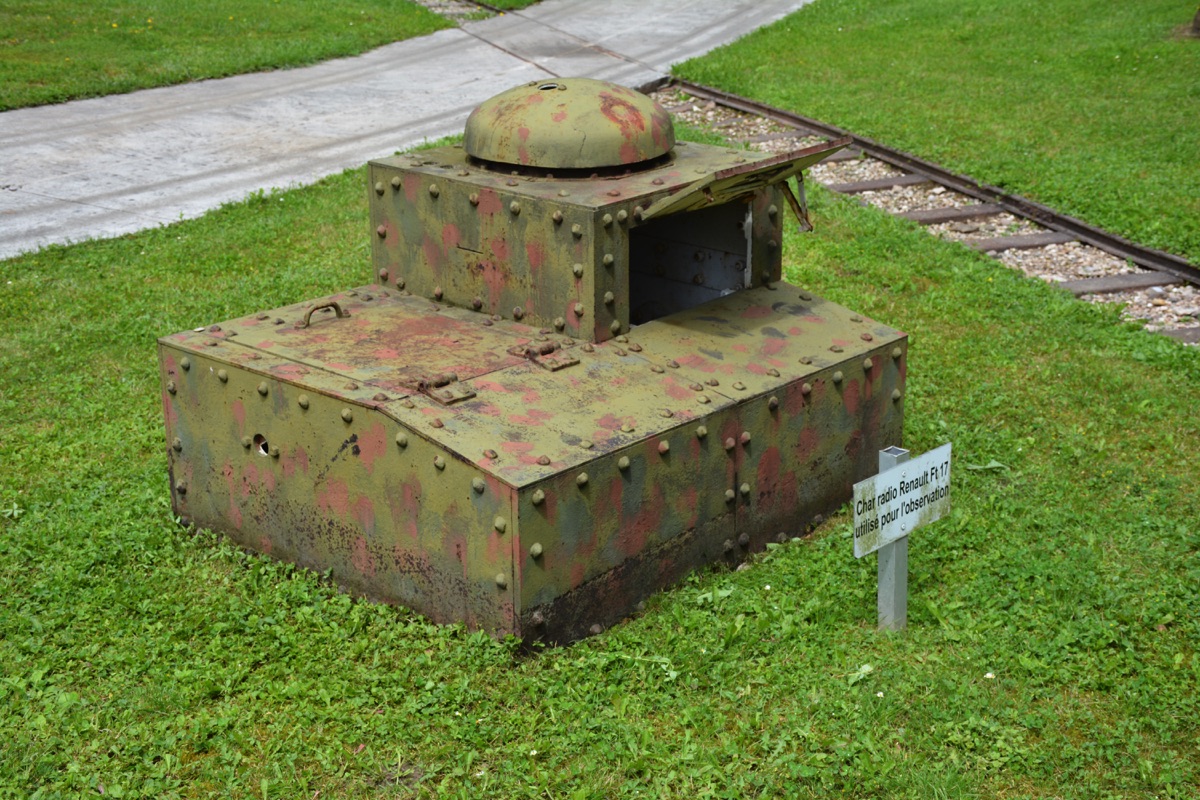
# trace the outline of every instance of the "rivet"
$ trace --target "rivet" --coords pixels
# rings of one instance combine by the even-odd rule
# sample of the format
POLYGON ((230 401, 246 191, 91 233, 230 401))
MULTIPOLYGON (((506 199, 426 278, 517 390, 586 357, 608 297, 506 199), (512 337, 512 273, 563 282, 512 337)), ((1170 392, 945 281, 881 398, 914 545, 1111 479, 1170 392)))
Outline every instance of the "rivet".
POLYGON ((546 466, 551 463, 550 457, 543 455, 536 460, 539 465, 546 466))
POLYGON ((544 502, 545 498, 545 494, 543 490, 538 489, 533 492, 531 497, 531 501, 535 506, 540 505, 544 502))
POLYGON ((665 440, 660 442, 658 446, 658 450, 660 454, 665 455, 669 452, 670 446, 668 441, 665 440))
POLYGON ((874 340, 872 334, 864 332, 864 333, 860 334, 860 338, 864 341, 870 342, 874 340))
POLYGON ((727 503, 731 503, 736 499, 736 494, 733 489, 728 489, 725 493, 725 498, 727 503))
POLYGON ((401 180, 398 176, 391 179, 390 184, 394 190, 398 190, 401 186, 401 180))
POLYGON ((183 370, 186 371, 190 370, 191 363, 189 358, 185 356, 181 360, 180 365, 183 370))
POLYGON ((524 309, 518 306, 513 308, 513 315, 514 319, 520 320, 524 317, 525 313, 524 309))
POLYGON ((630 433, 634 432, 635 428, 634 426, 628 423, 622 425, 620 430, 624 433, 630 433))
POLYGON ((552 215, 552 219, 555 224, 561 224, 563 220, 563 216, 561 210, 555 210, 552 215))
POLYGON ((744 496, 749 496, 751 486, 747 483, 742 483, 739 487, 740 493, 744 496))
POLYGON ((603 300, 606 305, 612 305, 615 301, 615 297, 612 291, 604 293, 603 300))
POLYGON ((832 379, 834 383, 840 383, 843 379, 843 374, 840 370, 833 373, 832 379))
POLYGON ((252 444, 252 440, 249 436, 245 436, 241 438, 241 443, 244 448, 249 449, 252 444))
POLYGON ((574 312, 576 316, 581 317, 584 315, 585 309, 582 303, 576 303, 573 308, 573 312, 574 312))
POLYGON ((386 189, 382 181, 376 182, 374 188, 377 195, 382 195, 386 189))
POLYGON ((434 418, 431 423, 431 427, 436 429, 440 429, 444 427, 444 422, 439 418, 434 418))
POLYGON ((259 383, 257 390, 260 395, 265 397, 269 393, 269 388, 268 384, 264 381, 259 383))
POLYGON ((487 449, 483 451, 484 457, 491 460, 494 460, 498 458, 498 454, 495 450, 487 449))
POLYGON ((270 453, 269 453, 272 458, 279 458, 281 453, 280 448, 274 445, 270 447, 270 453))
POLYGON ((175 489, 178 494, 183 495, 187 493, 187 486, 186 482, 181 479, 175 483, 175 489))
MULTIPOLYGON (((534 542, 531 546, 529 551, 531 558, 537 559, 541 557, 543 553, 543 546, 539 543, 534 542)), ((535 612, 535 617, 541 615, 535 612)), ((535 621, 535 624, 542 624, 540 623, 535 621)))
POLYGON ((509 208, 510 212, 514 215, 519 215, 521 211, 521 207, 519 202, 514 200, 510 203, 509 208))
POLYGON ((476 297, 472 299, 471 304, 472 308, 477 311, 482 309, 483 303, 482 299, 480 297, 476 297))
POLYGON ((612 189, 607 192, 607 196, 614 197, 619 197, 621 193, 616 189, 612 189))
POLYGON ((656 178, 651 181, 653 185, 662 185, 664 184, 664 180, 660 177, 656 178))
POLYGON ((667 367, 674 369, 678 369, 680 366, 678 362, 672 359, 667 362, 667 367))
POLYGON ((384 283, 388 281, 390 273, 387 269, 379 269, 378 274, 379 280, 384 283))
POLYGON ((898 388, 893 390, 892 397, 893 401, 897 401, 901 399, 903 395, 898 388))
MULTIPOLYGON (((727 554, 733 551, 735 545, 733 539, 726 539, 723 544, 723 551, 727 554)), ((732 490, 727 491, 727 501, 732 501, 734 494, 732 490)))
POLYGON ((571 194, 568 190, 564 189, 560 189, 558 193, 558 196, 563 197, 567 197, 571 194))
POLYGON ((446 462, 442 456, 439 455, 434 457, 434 466, 439 470, 445 470, 446 462))
POLYGON ((643 348, 635 342, 629 344, 629 350, 635 352, 641 352, 643 348))
POLYGON ((642 220, 643 211, 642 207, 636 205, 633 210, 633 216, 635 220, 642 220))
POLYGON ((740 441, 743 446, 748 445, 751 441, 751 434, 747 431, 743 431, 740 436, 740 441))
POLYGON ((843 348, 839 345, 834 344, 830 346, 829 350, 832 352, 837 353, 843 352, 843 348))
POLYGON ((606 267, 612 267, 615 262, 615 257, 610 253, 606 253, 602 258, 602 264, 606 267))
POLYGON ((732 450, 736 444, 735 440, 731 437, 727 437, 724 443, 724 448, 728 451, 732 450))
POLYGON ((803 356, 798 359, 798 363, 809 365, 813 364, 813 358, 809 356, 803 356))
POLYGON ((693 383, 689 385, 690 389, 698 392, 703 390, 703 386, 697 383, 693 383))
POLYGON ((594 352, 594 346, 590 343, 585 342, 580 348, 583 352, 590 353, 594 352))
POLYGON ((652 364, 650 368, 652 372, 659 373, 663 373, 666 371, 663 367, 656 364, 652 364))
POLYGON ((510 179, 505 182, 507 186, 514 187, 519 185, 518 181, 514 179, 510 179))
POLYGON ((873 363, 870 358, 866 358, 863 362, 863 368, 865 372, 870 372, 873 367, 873 363))
POLYGON ((571 231, 574 238, 581 238, 583 235, 583 230, 582 226, 578 224, 573 224, 571 231))
POLYGON ((708 386, 715 387, 719 386, 719 381, 715 378, 711 378, 704 381, 708 386))
POLYGON ((172 448, 177 452, 181 451, 183 447, 181 439, 179 437, 175 437, 172 442, 172 448))
POLYGON ((618 223, 624 224, 626 222, 628 214, 625 210, 619 210, 616 217, 618 223))
POLYGON ((598 635, 602 633, 604 628, 599 624, 597 623, 592 625, 589 629, 589 633, 592 635, 598 635))
POLYGON ((621 330, 621 322, 618 320, 613 320, 610 324, 610 331, 614 333, 619 333, 621 330))
POLYGON ((772 368, 770 368, 766 371, 769 376, 775 377, 779 377, 780 375, 779 370, 772 368))
POLYGON ((483 479, 477 477, 472 480, 472 489, 477 493, 483 493, 486 487, 486 485, 483 479))
POLYGON ((507 527, 507 523, 505 519, 501 516, 497 516, 494 520, 493 524, 496 531, 502 533, 506 532, 507 527))
POLYGON ((353 413, 352 409, 348 408, 344 408, 341 412, 341 417, 345 423, 349 423, 353 421, 353 413))
POLYGON ((562 317, 558 317, 552 322, 556 330, 561 331, 565 328, 565 321, 562 317))
POLYGON ((778 208, 773 204, 768 207, 767 212, 768 216, 773 219, 778 215, 778 208))
POLYGON ((772 240, 768 240, 767 245, 769 250, 774 250, 778 248, 778 244, 775 240, 771 239, 772 240))
POLYGON ((472 206, 476 206, 479 204, 480 200, 478 193, 471 193, 468 198, 469 201, 472 206))
POLYGON ((732 385, 733 388, 737 390, 745 390, 746 386, 740 381, 735 381, 732 385))
POLYGON ((900 347, 894 347, 891 353, 893 359, 898 359, 902 356, 902 351, 900 347))
POLYGON ((508 582, 507 576, 502 573, 497 573, 495 577, 495 581, 497 586, 501 589, 507 588, 508 582))
POLYGON ((602 223, 605 228, 610 227, 613 221, 612 215, 605 213, 602 218, 602 223))
POLYGON ((704 404, 710 404, 710 398, 706 395, 702 394, 697 399, 699 403, 704 404))
POLYGON ((403 278, 398 278, 395 282, 397 288, 401 290, 405 289, 406 282, 403 278))
POLYGON ((439 197, 440 191, 439 187, 435 183, 429 186, 428 192, 431 196, 435 198, 439 197))
POLYGON ((438 300, 442 300, 444 295, 444 291, 442 287, 438 286, 434 288, 433 293, 434 298, 438 300))
POLYGON ((222 383, 226 383, 228 380, 228 372, 224 369, 220 369, 217 373, 217 377, 222 383))
POLYGON ((309 398, 306 394, 302 394, 297 397, 297 402, 300 408, 304 409, 308 409, 310 404, 309 398))
POLYGON ((577 263, 573 265, 573 273, 577 278, 582 277, 584 272, 584 268, 581 263, 577 263))
POLYGON ((702 425, 696 429, 696 437, 699 439, 705 439, 708 433, 706 426, 702 425))
POLYGON ((466 169, 459 169, 456 174, 461 177, 466 177, 470 175, 470 172, 466 169))
POLYGON ((779 401, 777 397, 773 396, 768 399, 768 408, 771 410, 776 410, 779 405, 779 401))
POLYGON ((849 317, 851 322, 859 323, 863 321, 862 317, 856 314, 849 317))
POLYGON ((659 415, 665 418, 669 418, 673 417, 673 412, 669 409, 663 409, 659 411, 659 415))
MULTIPOLYGON (((743 533, 739 535, 738 540, 739 545, 744 548, 748 548, 750 541, 750 537, 748 533, 743 532, 743 533)), ((748 491, 749 486, 743 483, 743 487, 748 491)))
POLYGON ((630 466, 630 461, 628 457, 624 456, 619 458, 617 464, 618 468, 622 471, 628 470, 630 466))
POLYGON ((530 617, 532 624, 538 627, 544 626, 545 622, 544 614, 540 611, 534 611, 530 617))
POLYGON ((589 479, 587 473, 583 472, 578 474, 576 478, 576 482, 578 486, 582 487, 587 484, 589 479))
POLYGON ((398 433, 395 438, 396 444, 402 448, 406 448, 408 444, 408 439, 405 433, 398 433))

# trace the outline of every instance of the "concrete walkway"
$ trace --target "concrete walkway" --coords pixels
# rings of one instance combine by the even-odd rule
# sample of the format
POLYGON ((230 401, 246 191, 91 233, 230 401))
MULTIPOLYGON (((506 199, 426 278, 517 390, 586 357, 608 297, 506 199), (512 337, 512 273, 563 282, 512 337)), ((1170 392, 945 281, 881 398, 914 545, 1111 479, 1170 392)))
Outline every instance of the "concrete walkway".
POLYGON ((51 244, 113 236, 196 216, 256 190, 299 185, 434 138, 460 132, 468 112, 483 99, 522 82, 556 76, 587 76, 640 87, 666 74, 672 64, 706 52, 801 7, 812 0, 548 0, 531 8, 380 48, 366 54, 299 69, 247 75, 0 114, 0 259, 51 244))

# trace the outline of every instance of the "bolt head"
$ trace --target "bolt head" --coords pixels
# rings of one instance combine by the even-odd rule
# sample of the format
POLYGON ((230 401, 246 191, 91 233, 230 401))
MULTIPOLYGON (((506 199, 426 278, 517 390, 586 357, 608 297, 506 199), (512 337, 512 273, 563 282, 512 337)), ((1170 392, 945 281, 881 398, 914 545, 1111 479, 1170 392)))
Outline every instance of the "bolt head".
POLYGON ((508 580, 507 576, 503 573, 497 573, 495 577, 495 582, 499 589, 506 589, 508 584, 508 580))
POLYGON ((658 452, 663 455, 668 454, 670 450, 670 446, 668 441, 664 440, 658 444, 658 452))
POLYGON ((585 308, 582 303, 576 303, 573 308, 573 311, 576 316, 580 317, 584 316, 585 308))
POLYGON ((699 439, 705 439, 708 433, 706 426, 700 425, 696 430, 696 437, 699 439))
POLYGON ((217 377, 222 383, 226 383, 228 380, 228 372, 224 369, 220 369, 217 373, 217 377))
POLYGON ((534 505, 539 505, 543 503, 545 499, 545 493, 542 489, 537 489, 532 493, 531 500, 534 505))
POLYGON ((385 225, 379 225, 376 230, 377 235, 381 238, 386 238, 387 234, 387 229, 385 225))
POLYGON ((736 497, 736 494, 733 489, 728 489, 725 493, 725 498, 727 503, 733 502, 736 497))
POLYGON ((265 397, 269 392, 269 385, 264 381, 259 383, 257 390, 260 395, 265 397))
POLYGON ((584 472, 577 475, 576 480, 577 485, 581 487, 585 486, 588 482, 589 478, 586 472, 584 472))
POLYGON ((543 546, 539 543, 533 543, 530 548, 530 556, 535 559, 537 559, 541 557, 543 553, 543 546))
POLYGON ((892 401, 899 401, 903 396, 901 391, 898 388, 893 390, 892 395, 892 401))
POLYGON ((434 463, 436 469, 440 470, 444 470, 446 465, 445 459, 441 455, 435 456, 434 463))
POLYGON ((739 487, 740 493, 744 496, 748 496, 750 492, 751 488, 748 483, 742 483, 739 487))
POLYGON ((303 409, 308 409, 310 404, 309 397, 305 394, 301 394, 297 399, 298 406, 303 409))
POLYGON ((440 189, 435 183, 429 186, 428 191, 431 197, 436 198, 440 195, 440 189))
POLYGON ((548 456, 542 455, 537 460, 538 465, 547 466, 552 462, 548 456))
POLYGON ((872 359, 866 358, 863 362, 863 368, 865 372, 870 372, 873 367, 872 359))
POLYGON ((181 359, 180 364, 181 368, 185 371, 190 370, 191 362, 189 358, 185 356, 181 359))
POLYGON ((519 202, 514 200, 510 203, 509 208, 510 212, 514 215, 519 215, 521 211, 521 206, 519 202))
POLYGON ((841 383, 844 377, 842 372, 840 370, 833 373, 832 379, 834 383, 841 383))
POLYGON ((736 441, 731 437, 727 437, 724 442, 724 447, 727 451, 731 450, 735 447, 736 441))
POLYGON ((401 186, 401 180, 398 176, 392 178, 390 182, 391 187, 395 190, 398 190, 401 186))
POLYGON ((743 548, 748 548, 750 543, 750 538, 748 534, 743 532, 738 538, 738 544, 743 548))
POLYGON ((344 408, 341 412, 341 417, 345 423, 349 423, 353 421, 353 413, 352 409, 348 408, 344 408))
POLYGON ((281 454, 280 447, 272 445, 270 449, 269 453, 272 458, 279 458, 281 454))
POLYGON ((486 485, 483 479, 477 477, 472 480, 472 488, 475 492, 480 494, 485 491, 486 485))
POLYGON ((175 437, 171 443, 172 449, 179 453, 183 448, 182 441, 179 437, 175 437))
POLYGON ((740 441, 743 446, 748 445, 751 441, 751 434, 747 431, 743 431, 740 436, 740 441))
POLYGON ((184 480, 181 479, 176 481, 175 486, 175 490, 177 494, 182 495, 186 494, 188 489, 187 484, 184 480))
POLYGON ((617 464, 618 468, 622 471, 627 471, 630 467, 630 460, 627 456, 623 456, 619 458, 617 464))
POLYGON ((395 438, 396 444, 400 447, 405 449, 408 445, 408 436, 404 433, 398 433, 395 438))
POLYGON ((582 226, 578 224, 574 224, 571 230, 573 237, 578 238, 582 238, 583 234, 583 230, 582 226))
POLYGON ((495 530, 501 533, 506 533, 507 525, 506 519, 500 516, 496 516, 494 520, 494 526, 495 530))
POLYGON ((245 436, 241 438, 241 443, 244 448, 249 449, 252 444, 252 440, 249 436, 245 436))
POLYGON ((812 387, 810 383, 804 382, 801 387, 801 393, 806 396, 810 394, 812 390, 812 387))
POLYGON ((768 399, 768 408, 773 411, 778 409, 779 401, 777 397, 773 396, 768 399))
POLYGON ((552 219, 555 224, 561 224, 563 220, 563 213, 559 210, 555 210, 552 215, 552 219))

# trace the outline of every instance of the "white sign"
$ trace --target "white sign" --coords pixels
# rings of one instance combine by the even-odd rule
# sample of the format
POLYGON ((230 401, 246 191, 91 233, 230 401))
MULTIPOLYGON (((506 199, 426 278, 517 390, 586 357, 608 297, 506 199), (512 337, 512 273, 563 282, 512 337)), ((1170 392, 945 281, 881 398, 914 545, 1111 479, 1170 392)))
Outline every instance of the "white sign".
POLYGON ((916 528, 941 518, 950 510, 950 485, 951 443, 947 444, 854 485, 854 556, 860 558, 906 536, 916 528))

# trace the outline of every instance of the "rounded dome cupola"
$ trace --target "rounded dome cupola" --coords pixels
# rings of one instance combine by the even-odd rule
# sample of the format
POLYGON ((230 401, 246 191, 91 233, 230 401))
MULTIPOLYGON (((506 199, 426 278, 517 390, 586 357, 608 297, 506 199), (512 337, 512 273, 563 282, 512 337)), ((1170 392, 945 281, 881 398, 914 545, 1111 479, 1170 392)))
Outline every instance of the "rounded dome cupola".
POLYGON ((469 116, 465 129, 464 147, 468 155, 485 165, 535 169, 541 171, 640 169, 657 165, 669 155, 676 141, 670 114, 646 95, 614 83, 582 78, 557 78, 527 83, 501 93, 481 103, 469 116))

